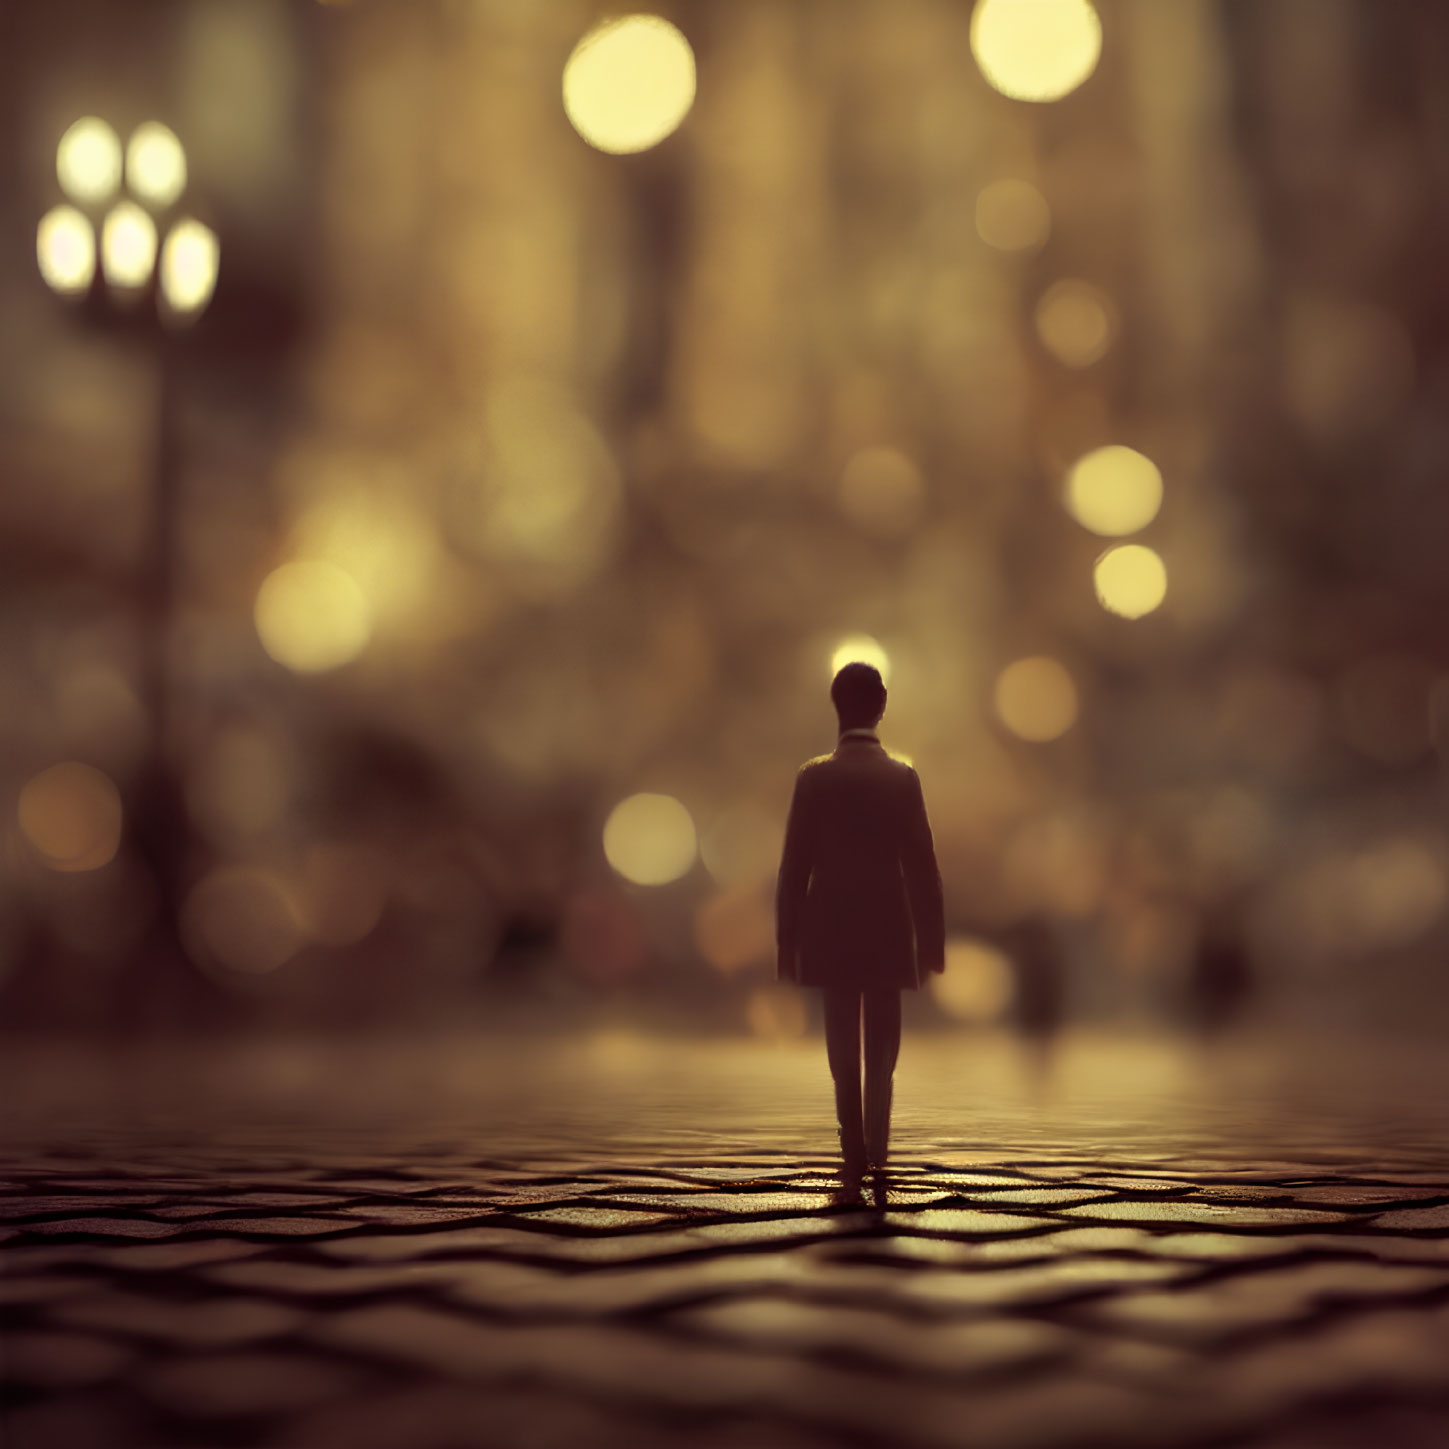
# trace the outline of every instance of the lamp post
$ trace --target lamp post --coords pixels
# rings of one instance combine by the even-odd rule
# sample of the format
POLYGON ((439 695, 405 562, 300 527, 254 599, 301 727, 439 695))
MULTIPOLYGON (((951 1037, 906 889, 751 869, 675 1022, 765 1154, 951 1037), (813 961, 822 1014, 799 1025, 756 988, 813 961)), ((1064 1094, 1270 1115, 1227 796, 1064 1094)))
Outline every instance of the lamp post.
POLYGON ((153 480, 138 580, 143 636, 141 694, 148 722, 146 757, 132 793, 131 832, 153 873, 158 893, 158 932, 148 947, 178 954, 177 922, 186 858, 186 819, 177 776, 169 659, 177 573, 180 475, 178 400, 187 331, 210 303, 218 278, 219 242, 209 226, 178 209, 188 183, 185 152, 177 136, 160 122, 148 121, 136 128, 124 147, 112 126, 94 116, 78 120, 61 136, 56 155, 56 175, 64 198, 39 221, 36 241, 39 272, 52 291, 71 302, 88 325, 133 335, 149 357, 157 382, 153 480))

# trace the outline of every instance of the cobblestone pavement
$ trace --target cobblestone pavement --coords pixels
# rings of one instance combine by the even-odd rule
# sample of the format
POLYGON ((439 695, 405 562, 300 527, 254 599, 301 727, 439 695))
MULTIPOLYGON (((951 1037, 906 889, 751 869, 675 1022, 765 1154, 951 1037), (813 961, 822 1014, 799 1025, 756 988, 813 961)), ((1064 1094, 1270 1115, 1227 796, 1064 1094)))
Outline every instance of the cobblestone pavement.
POLYGON ((1111 1054, 1035 1088, 1002 1059, 962 1068, 960 1048, 908 1043, 898 1090, 897 1151, 886 1181, 855 1198, 834 1177, 819 1049, 772 1054, 758 1047, 643 1046, 621 1038, 578 1052, 485 1047, 359 1060, 300 1047, 115 1073, 73 1056, 3 1082, 14 1111, 3 1175, 0 1386, 5 1449, 149 1449, 263 1445, 281 1449, 589 1449, 594 1446, 796 1449, 827 1445, 934 1446, 1251 1445, 1269 1449, 1449 1445, 1449 1163, 1439 1097, 1419 1083, 1309 1109, 1283 1092, 1205 1090, 1172 1053, 1111 1054), (1112 1062, 1116 1096, 1084 1090, 1112 1062))

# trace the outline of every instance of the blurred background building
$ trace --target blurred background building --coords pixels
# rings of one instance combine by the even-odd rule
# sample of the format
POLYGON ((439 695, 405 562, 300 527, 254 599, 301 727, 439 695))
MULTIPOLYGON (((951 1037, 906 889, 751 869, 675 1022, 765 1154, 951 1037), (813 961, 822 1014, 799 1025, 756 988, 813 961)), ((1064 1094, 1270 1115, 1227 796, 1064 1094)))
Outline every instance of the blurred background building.
POLYGON ((919 767, 934 822, 953 936, 948 973, 914 1008, 917 1026, 1012 1023, 1039 1040, 1063 1025, 1444 1027, 1449 708, 1449 8, 1423 0, 681 0, 629 18, 580 0, 164 0, 50 0, 9 14, 0 100, 0 515, 1 1014, 10 1029, 120 1031, 622 1018, 789 1038, 805 1029, 806 1004, 773 985, 772 879, 795 766, 832 745, 831 665, 871 657, 889 673, 886 743, 919 767))

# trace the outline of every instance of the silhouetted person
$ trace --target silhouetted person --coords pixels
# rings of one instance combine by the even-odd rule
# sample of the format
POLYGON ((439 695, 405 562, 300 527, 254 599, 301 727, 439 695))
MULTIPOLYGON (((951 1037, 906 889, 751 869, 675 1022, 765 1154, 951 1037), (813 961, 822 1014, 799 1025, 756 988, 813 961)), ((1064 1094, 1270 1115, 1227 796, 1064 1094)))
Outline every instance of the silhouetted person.
POLYGON ((1043 918, 1033 915, 1012 924, 999 934, 1000 943, 1010 958, 1014 974, 1013 1024, 1023 1039, 1044 1053, 1062 1026, 1064 985, 1060 948, 1052 929, 1043 918))
POLYGON ((1013 1030, 1036 1088, 1045 1087, 1052 1072, 1054 1044, 1063 1024, 1065 997, 1065 977, 1062 951, 1056 932, 1043 915, 1031 914, 984 932, 992 944, 1005 954, 1011 970, 1011 1002, 1006 1021, 1013 1030))
POLYGON ((1190 1025, 1206 1039, 1216 1038, 1238 1024, 1253 993, 1254 983, 1252 967, 1240 924, 1231 910, 1225 909, 1210 917, 1200 934, 1191 960, 1186 984, 1185 1005, 1190 1025))
POLYGON ((918 988, 927 973, 944 969, 944 924, 941 882, 920 784, 914 769, 888 756, 874 732, 885 708, 886 692, 879 673, 869 665, 851 662, 839 671, 830 687, 841 730, 835 753, 807 762, 797 775, 786 831, 776 901, 779 979, 823 989, 828 1061, 834 1084, 845 1176, 858 1178, 866 1166, 883 1167, 887 1155, 893 1074, 900 1042, 900 990, 918 988), (865 1096, 861 1094, 862 1019, 864 1023, 865 1096))

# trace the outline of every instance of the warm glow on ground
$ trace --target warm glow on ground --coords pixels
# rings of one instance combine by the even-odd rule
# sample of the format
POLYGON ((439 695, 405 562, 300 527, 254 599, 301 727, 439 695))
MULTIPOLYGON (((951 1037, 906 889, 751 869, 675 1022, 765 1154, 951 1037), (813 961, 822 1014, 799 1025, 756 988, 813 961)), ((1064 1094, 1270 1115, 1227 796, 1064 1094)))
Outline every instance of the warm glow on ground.
POLYGON ((830 675, 832 679, 847 663, 860 662, 874 666, 880 674, 883 682, 889 684, 890 662, 885 650, 874 637, 859 633, 843 639, 832 652, 830 663, 830 675))
POLYGON ((104 120, 91 116, 76 121, 63 135, 57 150, 56 169, 59 182, 68 197, 77 202, 93 204, 103 202, 115 192, 121 180, 122 156, 120 141, 113 129, 104 120))
POLYGON ((996 90, 1013 99, 1040 102, 1059 100, 1082 84, 1095 70, 1102 44, 1101 22, 1089 0, 979 0, 972 18, 970 38, 972 51, 985 78, 996 90))
POLYGON ((1044 346, 1066 367, 1083 368, 1098 360, 1106 353, 1116 333, 1115 309, 1105 293, 1086 282, 1068 279, 1057 282, 1042 296, 1036 308, 1035 321, 1038 334, 1044 346))
POLYGON ((692 867, 697 853, 696 830, 687 808, 673 796, 640 792, 620 802, 610 814, 603 830, 603 848, 608 862, 622 877, 638 885, 662 885, 680 878, 692 867))
POLYGON ((924 489, 920 471, 910 457, 895 448, 884 446, 872 446, 857 450, 846 463, 839 486, 839 501, 842 510, 850 520, 865 531, 883 535, 898 535, 909 531, 919 519, 924 501, 924 489))
POLYGON ((687 40, 675 26, 658 16, 637 14, 604 21, 580 41, 567 61, 563 76, 563 103, 571 124, 590 145, 615 155, 642 151, 662 141, 680 125, 694 102, 696 80, 694 56, 687 40))
POLYGON ((1007 178, 990 183, 978 195, 975 211, 976 230, 981 239, 994 248, 1004 251, 1033 251, 1039 249, 1049 237, 1051 222, 1050 209, 1041 192, 1027 181, 1007 178))
POLYGON ((160 122, 148 121, 137 128, 130 139, 126 153, 126 174, 128 186, 132 193, 155 206, 162 208, 169 206, 182 194, 187 180, 187 163, 181 143, 171 130, 160 122))
POLYGON ((1028 657, 1014 662, 1003 670, 996 683, 994 697, 996 711, 1003 724, 1021 739, 1033 742, 1046 742, 1057 738, 1071 728, 1078 716, 1078 697, 1072 678, 1063 666, 1050 657, 1028 657))
POLYGON ((43 279, 56 292, 67 294, 84 292, 93 280, 95 268, 95 236, 90 221, 77 209, 68 205, 60 205, 47 212, 37 228, 37 261, 43 279))
POLYGON ((204 308, 210 299, 217 280, 219 257, 219 245, 215 232, 193 218, 179 221, 167 236, 162 249, 160 278, 162 295, 173 311, 179 314, 191 314, 204 308))
POLYGON ((1080 524, 1098 535, 1120 537, 1136 532, 1156 518, 1164 494, 1161 472, 1150 459, 1130 448, 1114 444, 1085 454, 1072 468, 1065 490, 1065 507, 1080 524))
POLYGON ((372 609, 352 575, 336 565, 322 560, 298 560, 281 565, 265 579, 258 593, 254 611, 255 625, 264 649, 273 659, 296 672, 318 672, 335 668, 356 658, 366 647, 372 632, 372 609))
POLYGON ((115 286, 125 288, 141 288, 149 280, 155 263, 157 244, 156 228, 150 216, 134 202, 121 201, 106 216, 102 230, 102 270, 107 281, 115 286))
POLYGON ((51 766, 28 781, 19 794, 17 817, 21 832, 49 867, 60 872, 91 871, 113 860, 121 839, 123 811, 119 790, 106 774, 84 763, 72 761, 51 766))
POLYGON ((945 973, 931 975, 928 984, 931 995, 941 1009, 958 1020, 977 1023, 998 1021, 1010 1005, 1013 995, 1013 973, 1010 959, 998 948, 984 941, 970 938, 954 938, 947 943, 945 973))
POLYGON ((256 866, 231 866, 212 871, 193 889, 183 905, 180 922, 182 940, 189 956, 201 966, 218 967, 244 975, 265 975, 284 965, 306 942, 306 934, 294 904, 282 881, 275 874, 256 866))
POLYGON ((1111 548, 1099 558, 1095 569, 1094 578, 1097 599, 1106 610, 1126 618, 1135 619, 1152 612, 1163 602, 1167 588, 1166 569, 1159 555, 1151 549, 1142 545, 1130 544, 1111 548))

